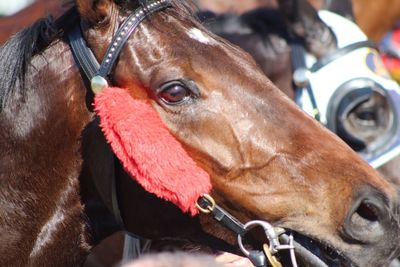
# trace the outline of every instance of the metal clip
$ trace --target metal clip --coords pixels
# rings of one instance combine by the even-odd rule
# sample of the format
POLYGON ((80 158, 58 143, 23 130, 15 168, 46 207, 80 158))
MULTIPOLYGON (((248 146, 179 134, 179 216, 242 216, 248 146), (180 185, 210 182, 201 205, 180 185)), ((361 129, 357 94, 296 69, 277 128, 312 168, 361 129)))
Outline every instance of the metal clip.
MULTIPOLYGON (((298 267, 296 260, 293 241, 293 235, 288 236, 284 233, 284 229, 280 228, 276 228, 267 222, 258 220, 248 222, 243 226, 246 231, 252 226, 259 226, 263 227, 264 231, 269 242, 269 245, 265 244, 263 248, 265 255, 270 263, 274 267, 282 267, 282 265, 274 255, 281 250, 289 250, 292 264, 293 267, 298 267), (279 240, 279 236, 283 236, 287 237, 285 243, 287 244, 281 244, 279 240)), ((244 234, 242 235, 238 234, 238 243, 239 247, 243 253, 245 255, 251 260, 250 256, 250 252, 244 247, 242 239, 244 234)))
MULTIPOLYGON (((250 227, 255 226, 260 226, 263 228, 267 238, 271 247, 271 251, 274 255, 278 251, 281 245, 279 239, 278 233, 277 232, 273 226, 267 222, 258 220, 253 220, 255 221, 250 221, 245 224, 244 226, 245 230, 249 230, 250 227)), ((242 235, 238 235, 238 241, 239 247, 245 255, 249 255, 249 251, 246 250, 243 245, 242 239, 242 235)))

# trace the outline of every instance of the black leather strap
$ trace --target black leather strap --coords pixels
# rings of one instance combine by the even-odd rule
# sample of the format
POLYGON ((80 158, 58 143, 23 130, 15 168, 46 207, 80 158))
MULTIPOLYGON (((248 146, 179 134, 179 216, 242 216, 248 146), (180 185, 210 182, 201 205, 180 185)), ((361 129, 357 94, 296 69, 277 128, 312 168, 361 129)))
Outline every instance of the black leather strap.
POLYGON ((219 206, 217 204, 212 212, 215 219, 220 222, 228 228, 234 232, 239 235, 243 235, 246 233, 246 229, 245 229, 243 224, 236 218, 219 206))
POLYGON ((164 9, 171 6, 169 2, 165 0, 158 0, 160 1, 155 1, 147 5, 146 7, 140 8, 129 16, 123 23, 120 27, 113 39, 110 46, 108 48, 104 58, 101 64, 100 69, 97 75, 102 77, 106 77, 110 74, 115 63, 124 45, 129 38, 129 37, 142 21, 153 13, 164 9))
POLYGON ((293 70, 295 70, 299 68, 306 68, 305 55, 305 49, 303 44, 299 42, 293 42, 291 45, 291 50, 292 64, 293 70))
MULTIPOLYGON (((247 232, 244 226, 239 220, 219 206, 220 205, 215 205, 212 210, 211 212, 213 215, 214 219, 221 223, 226 227, 232 231, 239 235, 243 235, 247 232)), ((205 197, 201 197, 198 201, 198 203, 201 207, 205 209, 210 206, 212 206, 209 201, 205 197)))
MULTIPOLYGON (((306 52, 304 47, 301 43, 297 42, 293 42, 291 45, 291 54, 293 70, 293 74, 297 69, 302 69, 307 70, 307 67, 305 59, 306 52)), ((304 89, 306 89, 309 96, 311 105, 314 112, 314 118, 318 121, 320 121, 320 117, 318 108, 314 94, 312 89, 310 83, 307 83, 304 89)), ((295 84, 295 93, 296 95, 295 100, 298 105, 300 105, 300 103, 298 103, 299 99, 298 95, 300 91, 304 88, 297 88, 295 84)))
POLYGON ((82 34, 80 25, 76 25, 73 30, 69 33, 68 37, 71 48, 76 62, 79 67, 83 72, 89 81, 97 74, 100 67, 100 65, 97 60, 90 48, 88 47, 86 42, 82 34))
POLYGON ((140 7, 134 12, 122 23, 108 48, 104 58, 103 59, 101 64, 99 64, 91 49, 87 45, 82 33, 80 26, 78 25, 69 33, 68 38, 77 64, 81 69, 89 81, 95 76, 98 75, 105 78, 110 74, 119 55, 127 40, 141 22, 152 14, 171 6, 168 0, 158 0, 150 3, 144 7, 140 7))

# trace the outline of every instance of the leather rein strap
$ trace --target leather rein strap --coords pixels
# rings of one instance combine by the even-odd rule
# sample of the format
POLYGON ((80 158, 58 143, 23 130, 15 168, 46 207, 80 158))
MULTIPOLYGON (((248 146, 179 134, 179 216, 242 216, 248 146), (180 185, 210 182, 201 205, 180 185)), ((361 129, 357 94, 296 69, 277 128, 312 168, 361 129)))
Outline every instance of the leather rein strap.
MULTIPOLYGON (((100 77, 105 79, 103 80, 111 80, 109 76, 112 71, 122 49, 130 36, 143 20, 145 19, 155 12, 160 11, 172 6, 168 0, 156 0, 158 1, 153 1, 137 9, 122 23, 107 50, 107 51, 100 65, 91 49, 88 46, 83 36, 80 25, 78 25, 69 33, 68 37, 72 52, 77 65, 79 67, 84 80, 89 83, 84 83, 87 85, 91 83, 95 77, 100 77)), ((118 206, 118 202, 117 197, 115 181, 115 170, 112 177, 107 176, 95 177, 93 181, 103 201, 113 214, 118 223, 123 227, 123 223, 118 206)), ((91 89, 93 90, 93 85, 91 89)))

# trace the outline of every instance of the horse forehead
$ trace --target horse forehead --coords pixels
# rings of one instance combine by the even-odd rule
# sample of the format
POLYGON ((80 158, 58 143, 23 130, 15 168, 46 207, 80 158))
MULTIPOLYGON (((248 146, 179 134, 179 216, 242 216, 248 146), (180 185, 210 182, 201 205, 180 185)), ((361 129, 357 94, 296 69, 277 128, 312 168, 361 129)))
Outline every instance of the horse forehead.
POLYGON ((203 44, 209 45, 213 45, 215 42, 216 41, 209 36, 209 35, 197 28, 190 28, 189 30, 188 28, 187 34, 190 38, 203 44))

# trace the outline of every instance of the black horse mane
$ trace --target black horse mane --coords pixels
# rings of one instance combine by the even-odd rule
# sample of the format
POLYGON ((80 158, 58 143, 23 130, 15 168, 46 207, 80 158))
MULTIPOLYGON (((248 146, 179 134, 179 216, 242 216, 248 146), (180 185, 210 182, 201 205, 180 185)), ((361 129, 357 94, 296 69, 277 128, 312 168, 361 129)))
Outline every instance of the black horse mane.
POLYGON ((33 56, 50 43, 57 30, 54 26, 54 21, 50 18, 45 18, 39 20, 29 27, 18 33, 14 36, 2 46, 0 48, 0 100, 1 108, 4 108, 6 100, 13 90, 18 90, 24 87, 24 77, 33 56))
MULTIPOLYGON (((41 52, 45 49, 53 42, 63 37, 64 33, 68 31, 79 19, 78 11, 74 4, 70 9, 56 20, 50 17, 40 19, 30 26, 15 35, 4 44, 0 48, 0 111, 5 107, 8 97, 14 93, 18 93, 23 96, 25 85, 25 75, 33 57, 41 52)), ((192 6, 183 0, 171 0, 178 14, 187 18, 192 18, 192 6)), ((139 6, 143 6, 152 1, 146 0, 131 1, 127 0, 118 0, 117 2, 123 11, 129 11, 139 6)), ((63 3, 66 5, 73 2, 68 0, 63 3)))

